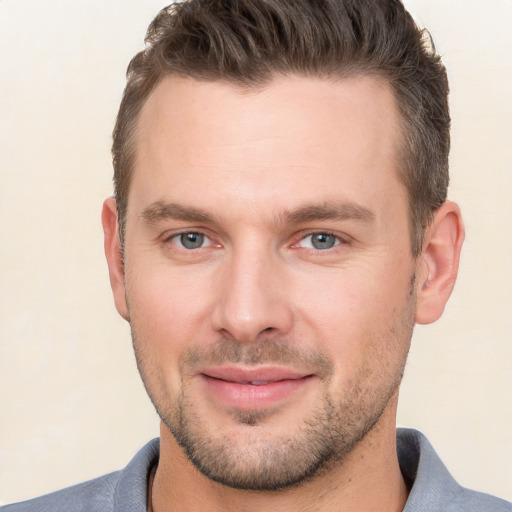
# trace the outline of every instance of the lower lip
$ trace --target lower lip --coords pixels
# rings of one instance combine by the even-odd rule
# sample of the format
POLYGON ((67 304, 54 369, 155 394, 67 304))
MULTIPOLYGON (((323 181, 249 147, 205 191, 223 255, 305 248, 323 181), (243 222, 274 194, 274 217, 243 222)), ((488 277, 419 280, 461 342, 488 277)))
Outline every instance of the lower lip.
POLYGON ((203 378, 210 393, 226 405, 242 410, 247 410, 264 409, 272 406, 296 393, 309 383, 311 376, 307 376, 299 379, 293 379, 278 381, 260 385, 243 384, 221 380, 203 375, 203 378))

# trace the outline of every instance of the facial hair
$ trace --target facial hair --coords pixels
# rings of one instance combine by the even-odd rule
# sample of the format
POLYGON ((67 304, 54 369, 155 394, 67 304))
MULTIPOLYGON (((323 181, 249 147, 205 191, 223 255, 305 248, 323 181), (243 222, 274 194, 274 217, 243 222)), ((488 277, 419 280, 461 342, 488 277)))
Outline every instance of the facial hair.
POLYGON ((381 335, 372 341, 373 363, 378 365, 384 357, 384 351, 394 350, 393 367, 375 367, 370 364, 360 369, 340 397, 333 397, 329 386, 334 374, 334 363, 319 349, 302 350, 290 340, 269 338, 253 344, 241 343, 235 340, 223 338, 208 347, 192 347, 180 357, 179 367, 182 386, 178 396, 171 397, 165 390, 154 371, 149 354, 132 321, 132 336, 138 367, 147 391, 160 417, 190 460, 203 475, 228 487, 253 491, 280 491, 299 485, 342 463, 350 452, 377 424, 392 397, 397 393, 403 375, 414 324, 415 298, 412 287, 406 304, 385 336, 381 335), (232 419, 243 431, 242 441, 238 442, 228 433, 215 431, 187 385, 188 378, 198 366, 240 364, 247 366, 267 364, 283 365, 304 370, 320 379, 323 390, 307 415, 289 428, 286 434, 274 435, 270 422, 273 415, 280 413, 273 410, 232 411, 232 419))

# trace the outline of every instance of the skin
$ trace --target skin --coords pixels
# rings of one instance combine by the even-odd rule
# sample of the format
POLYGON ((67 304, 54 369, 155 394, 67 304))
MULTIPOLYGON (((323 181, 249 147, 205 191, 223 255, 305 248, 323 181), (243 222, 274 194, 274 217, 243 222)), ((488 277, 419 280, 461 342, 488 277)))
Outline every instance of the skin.
POLYGON ((261 91, 241 91, 226 83, 167 77, 159 84, 143 108, 137 126, 137 159, 128 202, 124 264, 120 257, 115 201, 108 198, 103 211, 106 251, 117 309, 131 324, 137 360, 146 388, 162 419, 160 460, 151 494, 154 511, 176 510, 297 510, 402 510, 408 494, 396 458, 395 423, 398 388, 408 352, 414 322, 430 323, 440 316, 455 282, 464 230, 457 205, 448 202, 440 208, 426 232, 422 256, 414 259, 411 253, 407 192, 398 179, 396 146, 400 136, 397 108, 388 84, 372 76, 332 81, 300 77, 277 78, 261 91), (270 464, 272 476, 288 465, 291 472, 301 469, 300 447, 309 455, 315 435, 323 444, 328 432, 340 433, 332 436, 330 454, 316 472, 276 491, 254 491, 261 465, 270 464), (236 382, 234 396, 224 381, 210 376, 218 371, 261 372, 294 372, 291 391, 265 397, 265 387, 236 382), (191 462, 171 431, 180 438, 184 429, 192 443, 210 445, 210 465, 220 458, 220 470, 254 483, 251 491, 219 479, 191 462), (192 250, 183 246, 182 232, 204 235, 204 245, 192 250), (312 245, 312 235, 325 234, 333 245, 317 249, 312 245))

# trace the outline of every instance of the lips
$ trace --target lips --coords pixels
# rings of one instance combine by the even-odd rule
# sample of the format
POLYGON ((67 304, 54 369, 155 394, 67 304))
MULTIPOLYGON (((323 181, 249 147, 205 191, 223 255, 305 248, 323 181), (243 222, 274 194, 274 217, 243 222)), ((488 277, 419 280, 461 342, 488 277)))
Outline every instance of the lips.
POLYGON ((253 385, 257 386, 264 385, 271 383, 273 381, 259 381, 253 380, 255 381, 247 381, 239 382, 239 384, 246 385, 253 385))
POLYGON ((241 383, 266 383, 287 380, 292 380, 301 379, 307 375, 290 369, 279 367, 273 367, 251 368, 247 369, 234 367, 214 367, 203 369, 201 373, 205 374, 206 376, 230 382, 241 383))
POLYGON ((217 400, 233 408, 244 410, 264 409, 275 405, 292 397, 311 380, 312 375, 298 372, 290 369, 278 367, 270 367, 250 369, 231 367, 215 367, 202 370, 200 375, 206 386, 207 392, 217 400))

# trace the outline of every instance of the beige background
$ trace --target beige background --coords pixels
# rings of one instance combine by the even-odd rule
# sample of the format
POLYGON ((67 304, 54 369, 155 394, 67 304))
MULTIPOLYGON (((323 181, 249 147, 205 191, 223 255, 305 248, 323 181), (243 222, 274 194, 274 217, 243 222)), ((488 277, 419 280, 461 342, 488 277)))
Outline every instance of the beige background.
MULTIPOLYGON (((165 2, 157 0, 0 0, 0 491, 0 503, 28 498, 122 467, 142 444, 157 434, 158 420, 146 397, 135 368, 127 326, 117 316, 110 293, 103 255, 99 214, 103 198, 111 193, 110 134, 124 82, 124 71, 130 57, 140 48, 147 23, 165 2)), ((418 427, 427 434, 454 475, 463 484, 512 499, 511 379, 512 351, 512 274, 509 267, 512 250, 512 63, 512 0, 407 0, 407 4, 421 25, 429 26, 449 69, 452 90, 453 136, 451 197, 460 202, 468 228, 459 284, 443 319, 435 325, 417 329, 400 402, 399 423, 418 427)))

